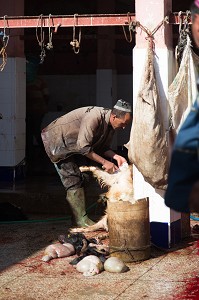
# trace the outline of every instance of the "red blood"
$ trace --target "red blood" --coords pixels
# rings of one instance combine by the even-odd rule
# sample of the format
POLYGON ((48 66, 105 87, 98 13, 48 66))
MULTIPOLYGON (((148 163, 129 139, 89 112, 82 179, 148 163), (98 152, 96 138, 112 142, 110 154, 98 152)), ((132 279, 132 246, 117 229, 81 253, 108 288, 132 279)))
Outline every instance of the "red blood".
POLYGON ((177 300, 183 300, 187 299, 192 300, 199 300, 199 277, 197 276, 193 278, 192 278, 186 282, 186 285, 184 291, 174 296, 174 299, 177 300))

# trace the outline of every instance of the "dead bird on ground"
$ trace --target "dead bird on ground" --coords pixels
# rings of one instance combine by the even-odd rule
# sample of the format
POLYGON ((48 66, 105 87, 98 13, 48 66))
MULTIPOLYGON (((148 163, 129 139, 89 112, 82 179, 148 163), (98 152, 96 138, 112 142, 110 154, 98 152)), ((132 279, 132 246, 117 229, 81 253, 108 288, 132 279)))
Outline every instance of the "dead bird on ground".
POLYGON ((80 233, 70 233, 67 235, 60 235, 58 239, 60 243, 64 244, 69 242, 70 244, 71 242, 75 249, 78 257, 74 259, 70 262, 71 265, 75 265, 85 257, 89 255, 93 255, 97 256, 103 263, 105 261, 105 257, 109 254, 109 247, 102 244, 99 244, 99 240, 94 238, 89 238, 91 239, 86 238, 84 234, 80 233))
POLYGON ((103 262, 104 258, 102 257, 108 254, 108 247, 98 243, 100 241, 94 238, 87 239, 84 234, 80 233, 69 233, 65 235, 60 235, 58 238, 59 243, 52 244, 47 247, 44 252, 44 257, 43 255, 42 259, 44 262, 48 262, 52 259, 66 257, 71 256, 75 254, 77 254, 78 257, 74 259, 74 260, 70 263, 74 265, 76 264, 87 255, 95 255, 101 258, 103 262))

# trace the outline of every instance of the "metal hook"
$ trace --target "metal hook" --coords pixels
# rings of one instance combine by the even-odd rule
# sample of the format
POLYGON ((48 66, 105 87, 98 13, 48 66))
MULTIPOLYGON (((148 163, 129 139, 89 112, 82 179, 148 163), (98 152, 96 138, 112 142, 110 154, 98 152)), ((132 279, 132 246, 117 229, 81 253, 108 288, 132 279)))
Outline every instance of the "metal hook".
POLYGON ((57 33, 58 29, 61 25, 59 22, 55 27, 54 32, 55 33, 57 33))

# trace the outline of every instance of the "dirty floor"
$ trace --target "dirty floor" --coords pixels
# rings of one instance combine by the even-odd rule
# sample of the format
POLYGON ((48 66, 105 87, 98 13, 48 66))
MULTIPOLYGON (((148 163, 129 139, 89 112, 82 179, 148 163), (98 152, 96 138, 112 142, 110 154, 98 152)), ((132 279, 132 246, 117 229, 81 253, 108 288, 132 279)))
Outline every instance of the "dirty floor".
MULTIPOLYGON (((63 190, 56 176, 51 175, 46 178, 37 176, 11 186, 7 185, 0 186, 0 202, 8 201, 21 206, 28 215, 28 221, 0 223, 0 300, 98 300, 139 300, 143 299, 156 300, 168 300, 199 299, 199 230, 192 231, 192 235, 170 250, 160 249, 151 244, 151 257, 145 261, 128 263, 129 271, 125 273, 111 273, 104 271, 97 275, 90 277, 85 277, 68 263, 76 256, 56 259, 46 263, 41 260, 45 248, 52 243, 57 242, 59 234, 65 234, 71 226, 71 218, 67 216, 68 211, 63 190)), ((196 226, 199 222, 191 220, 191 227, 196 226)), ((96 187, 88 189, 93 196, 96 187)), ((102 233, 94 232, 93 237, 102 233)), ((96 208, 91 212, 95 214, 96 208)), ((92 217, 96 219, 96 214, 92 217)))
MULTIPOLYGON (((111 273, 104 271, 97 275, 90 277, 85 277, 80 273, 69 263, 75 256, 55 259, 47 263, 41 261, 46 246, 57 241, 58 235, 66 233, 71 224, 69 220, 54 219, 45 221, 43 216, 33 216, 37 219, 29 220, 29 222, 0 224, 0 247, 1 251, 0 260, 0 299, 5 300, 34 300, 38 299, 47 300, 53 300, 57 299, 62 300, 86 300, 90 299, 97 300, 110 300, 115 299, 122 300, 159 299, 163 300, 176 299, 199 299, 199 236, 196 232, 189 238, 185 240, 175 248, 169 250, 158 249, 152 245, 150 259, 140 262, 126 263, 129 267, 129 271, 125 273, 111 273)), ((94 237, 99 233, 91 233, 94 237)))

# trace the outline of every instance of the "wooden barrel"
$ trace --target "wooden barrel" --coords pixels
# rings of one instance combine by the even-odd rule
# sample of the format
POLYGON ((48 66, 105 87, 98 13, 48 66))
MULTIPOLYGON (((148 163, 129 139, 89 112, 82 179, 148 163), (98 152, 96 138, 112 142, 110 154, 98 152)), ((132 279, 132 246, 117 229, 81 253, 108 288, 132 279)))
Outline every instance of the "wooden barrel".
POLYGON ((123 201, 113 202, 107 201, 108 222, 109 234, 109 243, 111 256, 117 257, 121 259, 125 262, 129 262, 145 260, 150 257, 150 234, 149 211, 149 202, 148 198, 144 198, 139 200, 134 204, 128 201, 123 201))

